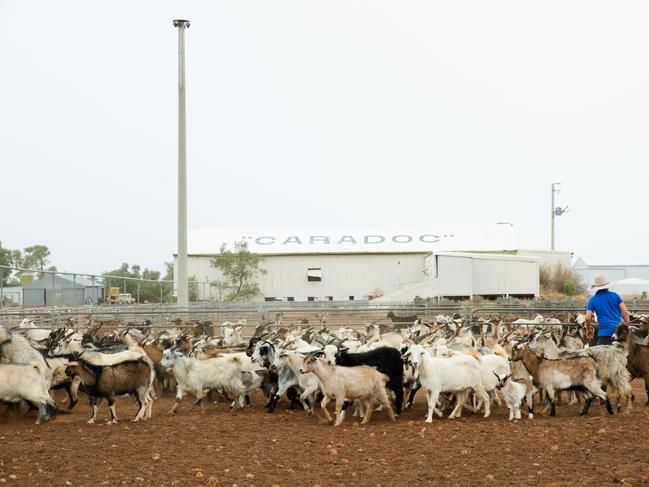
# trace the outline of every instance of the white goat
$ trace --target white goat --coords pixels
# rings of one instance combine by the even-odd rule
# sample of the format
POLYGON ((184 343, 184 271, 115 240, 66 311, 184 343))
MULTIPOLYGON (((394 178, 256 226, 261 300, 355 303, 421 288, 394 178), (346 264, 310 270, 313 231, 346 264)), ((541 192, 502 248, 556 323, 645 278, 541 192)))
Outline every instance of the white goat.
POLYGON ((24 330, 28 330, 25 332, 25 336, 31 343, 36 343, 45 341, 49 336, 51 330, 43 329, 35 329, 38 327, 30 320, 26 318, 21 321, 19 325, 19 329, 24 330))
POLYGON ((456 393, 457 405, 448 418, 454 418, 460 414, 465 401, 468 391, 473 390, 478 400, 483 401, 485 412, 484 417, 488 417, 490 413, 490 402, 489 397, 483 386, 480 367, 478 361, 472 356, 461 354, 446 358, 432 357, 422 345, 412 345, 403 357, 414 367, 421 385, 427 390, 428 412, 426 422, 431 423, 433 414, 441 393, 446 392, 456 393))
POLYGON ((10 333, 0 326, 0 364, 6 364, 27 365, 38 364, 38 369, 43 375, 44 380, 47 385, 47 391, 51 387, 53 374, 47 365, 41 353, 32 347, 27 339, 21 335, 10 333))
POLYGON ((54 402, 49 394, 49 385, 44 378, 45 371, 40 363, 35 362, 25 365, 18 365, 14 364, 4 365, 0 365, 0 401, 15 403, 23 401, 27 401, 36 406, 38 406, 39 412, 36 425, 48 419, 48 408, 55 408, 54 402))
POLYGON ((533 419, 533 396, 538 390, 530 380, 513 380, 511 374, 499 375, 494 372, 498 381, 498 385, 502 392, 505 402, 509 409, 509 420, 517 419, 521 419, 521 408, 523 403, 526 402, 528 407, 528 419, 533 419))
POLYGON ((199 405, 203 408, 203 400, 209 390, 214 389, 222 391, 231 399, 235 400, 234 406, 238 405, 243 408, 245 389, 241 379, 242 363, 241 358, 238 354, 226 355, 215 358, 200 360, 186 356, 180 351, 168 349, 163 352, 163 357, 160 363, 161 367, 172 367, 177 383, 176 401, 170 412, 174 414, 186 392, 195 396, 199 405))
POLYGON ((241 345, 246 342, 241 333, 243 329, 244 324, 235 324, 228 322, 224 322, 222 325, 223 344, 228 347, 232 346, 241 345))
MULTIPOLYGON (((302 391, 299 399, 308 415, 312 415, 314 411, 314 406, 316 399, 316 395, 320 388, 320 383, 317 376, 313 373, 308 373, 304 374, 300 372, 304 365, 304 357, 294 352, 281 350, 277 355, 273 364, 278 371, 284 366, 288 367, 293 371, 297 378, 298 384, 302 391)), ((281 396, 282 390, 277 392, 281 396)))

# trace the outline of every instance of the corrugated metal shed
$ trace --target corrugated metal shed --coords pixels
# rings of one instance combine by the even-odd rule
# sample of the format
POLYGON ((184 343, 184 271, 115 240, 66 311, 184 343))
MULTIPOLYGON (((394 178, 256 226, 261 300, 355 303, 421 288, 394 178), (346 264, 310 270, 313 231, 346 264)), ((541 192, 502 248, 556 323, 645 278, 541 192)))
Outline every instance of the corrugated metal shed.
POLYGON ((613 281, 617 281, 630 278, 649 279, 649 256, 612 256, 608 257, 600 256, 593 256, 591 257, 581 257, 577 259, 574 265, 575 270, 585 284, 590 285, 597 274, 604 273, 613 281))
POLYGON ((77 275, 75 284, 74 276, 50 275, 23 286, 23 306, 30 306, 63 305, 69 306, 73 305, 96 304, 99 300, 103 299, 104 293, 103 284, 97 283, 93 286, 93 282, 77 275))

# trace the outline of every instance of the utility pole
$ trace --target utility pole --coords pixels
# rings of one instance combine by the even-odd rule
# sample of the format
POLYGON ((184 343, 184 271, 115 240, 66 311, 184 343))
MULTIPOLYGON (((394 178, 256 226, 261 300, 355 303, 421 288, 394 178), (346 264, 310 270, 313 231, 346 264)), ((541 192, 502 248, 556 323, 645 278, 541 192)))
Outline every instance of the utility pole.
POLYGON ((551 250, 555 250, 555 217, 561 216, 570 209, 567 207, 562 208, 555 205, 555 194, 558 194, 560 191, 559 187, 561 183, 552 183, 551 188, 552 192, 551 199, 551 250))
POLYGON ((184 37, 185 29, 190 27, 190 21, 176 18, 173 22, 174 27, 178 29, 178 246, 176 279, 177 285, 177 307, 188 307, 187 236, 187 189, 186 166, 186 115, 185 84, 185 48, 184 37))

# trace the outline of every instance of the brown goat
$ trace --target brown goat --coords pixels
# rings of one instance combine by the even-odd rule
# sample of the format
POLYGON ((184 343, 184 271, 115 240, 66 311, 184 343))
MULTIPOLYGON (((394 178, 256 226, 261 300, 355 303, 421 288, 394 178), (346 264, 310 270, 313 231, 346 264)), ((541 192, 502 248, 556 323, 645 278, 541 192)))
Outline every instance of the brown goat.
POLYGON ((175 392, 176 382, 172 369, 161 367, 159 362, 162 360, 163 354, 162 350, 152 345, 141 345, 144 351, 154 364, 156 375, 156 380, 160 385, 163 393, 171 393, 175 392))
POLYGON ((103 398, 107 400, 111 414, 109 424, 117 421, 114 403, 117 396, 125 394, 134 394, 139 407, 133 422, 137 422, 146 415, 150 418, 152 399, 149 394, 151 378, 151 370, 149 364, 143 360, 126 361, 112 366, 96 366, 82 360, 71 362, 66 369, 66 374, 74 378, 78 377, 83 387, 83 391, 88 395, 90 403, 94 409, 88 424, 95 423, 99 404, 103 398))
POLYGON ((633 334, 628 325, 621 323, 617 327, 612 337, 615 340, 624 343, 627 351, 627 367, 632 379, 641 378, 644 380, 647 394, 647 400, 646 405, 649 405, 649 346, 641 344, 635 342, 633 334))

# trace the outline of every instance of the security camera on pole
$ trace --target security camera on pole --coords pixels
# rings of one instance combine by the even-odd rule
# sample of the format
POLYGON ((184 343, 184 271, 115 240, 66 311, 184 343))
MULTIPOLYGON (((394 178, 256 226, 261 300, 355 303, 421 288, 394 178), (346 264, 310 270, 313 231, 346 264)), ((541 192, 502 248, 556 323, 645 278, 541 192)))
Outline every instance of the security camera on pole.
POLYGON ((555 217, 560 216, 569 211, 569 207, 562 208, 557 206, 555 208, 555 194, 559 194, 561 190, 557 187, 562 183, 552 183, 551 190, 552 188, 551 205, 551 250, 555 250, 555 217))
POLYGON ((173 21, 173 25, 178 29, 178 147, 178 247, 176 275, 177 291, 177 306, 183 308, 188 307, 188 282, 187 259, 187 194, 186 171, 186 115, 185 86, 184 31, 191 25, 188 20, 177 19, 173 21))

